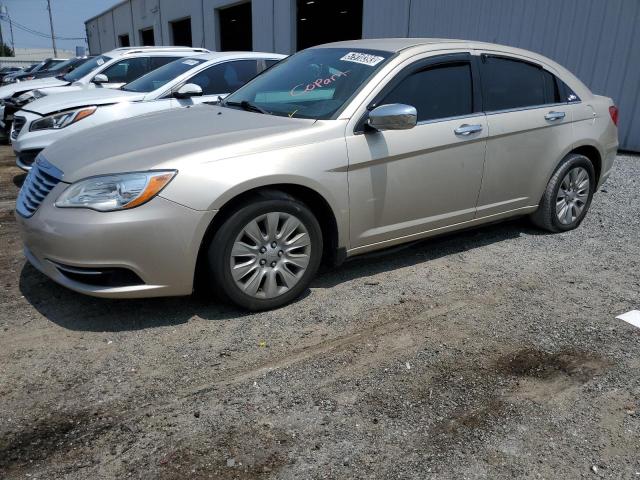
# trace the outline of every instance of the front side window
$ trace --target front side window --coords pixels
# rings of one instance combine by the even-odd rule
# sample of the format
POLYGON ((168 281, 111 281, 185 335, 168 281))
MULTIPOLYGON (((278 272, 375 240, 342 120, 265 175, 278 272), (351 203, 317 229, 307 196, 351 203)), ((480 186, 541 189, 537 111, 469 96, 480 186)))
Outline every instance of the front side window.
POLYGON ((425 121, 473 114, 473 99, 471 65, 467 62, 460 62, 429 67, 411 74, 404 79, 386 96, 380 104, 388 104, 397 103, 410 105, 416 108, 418 115, 418 121, 425 121))
POLYGON ((71 72, 66 74, 64 77, 64 80, 70 82, 74 82, 79 80, 94 70, 100 67, 110 60, 112 58, 107 56, 103 55, 91 59, 87 61, 71 72))
POLYGON ((205 59, 191 58, 181 58, 158 68, 129 83, 122 87, 123 90, 135 92, 150 92, 160 88, 177 77, 197 67, 206 61, 205 59))
POLYGON ((238 61, 232 61, 223 63, 207 68, 190 79, 186 82, 198 85, 203 89, 203 95, 210 95, 230 93, 235 91, 257 75, 258 71, 258 62, 255 60, 242 60, 238 61))
POLYGON ((546 71, 538 66, 518 60, 499 57, 482 56, 481 71, 483 102, 485 111, 493 111, 529 107, 554 103, 553 98, 554 93, 550 93, 550 85, 552 80, 548 76, 546 71))
POLYGON ((278 63, 230 96, 223 102, 223 106, 234 106, 247 103, 256 106, 270 114, 284 116, 314 119, 330 119, 342 109, 353 96, 385 63, 394 54, 384 51, 362 49, 332 48, 312 48, 298 53, 278 63))

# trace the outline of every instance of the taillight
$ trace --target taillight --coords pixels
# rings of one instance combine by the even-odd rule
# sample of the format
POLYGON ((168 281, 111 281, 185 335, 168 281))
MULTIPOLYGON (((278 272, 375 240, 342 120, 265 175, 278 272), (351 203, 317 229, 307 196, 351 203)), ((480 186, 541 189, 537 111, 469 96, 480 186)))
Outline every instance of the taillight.
POLYGON ((617 126, 618 124, 618 119, 619 111, 617 106, 610 106, 609 108, 609 112, 613 123, 617 126))

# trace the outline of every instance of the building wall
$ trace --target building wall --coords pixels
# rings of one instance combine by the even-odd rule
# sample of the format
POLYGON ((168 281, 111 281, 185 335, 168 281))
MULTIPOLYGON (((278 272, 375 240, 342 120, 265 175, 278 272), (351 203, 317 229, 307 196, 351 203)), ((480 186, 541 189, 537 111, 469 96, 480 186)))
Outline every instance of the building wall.
MULTIPOLYGON (((141 45, 140 30, 153 27, 154 31, 154 39, 156 45, 164 45, 165 43, 163 36, 160 4, 160 0, 130 0, 130 5, 133 16, 133 27, 135 34, 131 39, 131 45, 141 45)), ((111 46, 115 48, 115 41, 111 46)), ((103 51, 107 50, 103 44, 103 51)), ((166 44, 170 44, 168 38, 166 44)))
MULTIPOLYGON (((640 152, 640 0, 363 0, 363 36, 367 38, 404 36, 458 38, 493 42, 524 48, 544 54, 569 68, 596 93, 612 97, 620 107, 620 132, 621 148, 640 152)), ((169 21, 191 16, 193 45, 216 50, 219 46, 216 9, 236 4, 239 0, 126 0, 114 9, 88 21, 86 25, 91 53, 104 52, 117 46, 117 35, 131 28, 131 45, 140 44, 138 29, 154 25, 156 45, 171 44, 169 21)), ((253 49, 288 54, 295 52, 296 43, 295 20, 295 0, 252 0, 253 49)))
POLYGON ((640 152, 640 0, 377 0, 364 0, 363 36, 367 38, 401 36, 457 38, 485 41, 519 47, 540 53, 560 63, 575 74, 596 93, 612 97, 620 108, 620 140, 621 148, 640 152))
POLYGON ((118 36, 128 34, 131 44, 134 44, 135 38, 135 32, 133 26, 133 19, 131 13, 131 5, 127 2, 114 7, 113 12, 114 32, 115 36, 111 41, 110 46, 119 46, 118 36))

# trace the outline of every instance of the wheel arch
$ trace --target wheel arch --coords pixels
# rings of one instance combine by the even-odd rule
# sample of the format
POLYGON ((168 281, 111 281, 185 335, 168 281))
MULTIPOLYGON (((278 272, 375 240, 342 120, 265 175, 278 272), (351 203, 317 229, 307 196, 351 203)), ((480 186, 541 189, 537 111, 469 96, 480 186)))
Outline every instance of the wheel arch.
POLYGON ((221 201, 216 202, 217 213, 207 228, 199 246, 194 275, 194 285, 197 289, 204 276, 204 260, 206 256, 206 248, 217 229, 228 219, 237 208, 252 199, 279 196, 286 198, 294 198, 304 203, 314 214, 320 224, 323 237, 323 247, 322 264, 333 266, 340 264, 346 257, 346 249, 340 246, 340 233, 337 214, 334 208, 324 195, 313 188, 299 183, 281 182, 254 186, 246 189, 234 189, 233 193, 226 194, 221 201))
POLYGON ((595 185, 598 185, 599 183, 602 172, 602 156, 599 149, 595 145, 589 144, 584 144, 579 146, 575 146, 566 154, 579 154, 584 156, 588 158, 592 163, 595 171, 596 177, 595 185))

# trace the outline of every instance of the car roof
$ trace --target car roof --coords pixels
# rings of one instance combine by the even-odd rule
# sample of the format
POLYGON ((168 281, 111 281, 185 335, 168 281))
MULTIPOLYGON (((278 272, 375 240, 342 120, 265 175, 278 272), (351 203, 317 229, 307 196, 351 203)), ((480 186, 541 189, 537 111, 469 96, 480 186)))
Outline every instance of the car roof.
POLYGON ((461 49, 477 50, 517 56, 549 67, 582 98, 587 98, 592 95, 591 91, 574 75, 564 67, 551 59, 540 54, 531 51, 509 46, 485 42, 456 39, 432 38, 379 38, 377 39, 368 39, 336 42, 316 46, 311 48, 341 48, 378 50, 393 53, 401 53, 409 57, 414 54, 429 51, 461 49))
POLYGON ((157 46, 153 47, 123 47, 114 49, 102 54, 113 58, 122 57, 122 56, 145 55, 161 55, 169 53, 188 53, 192 52, 193 54, 204 53, 209 53, 210 50, 203 48, 171 46, 157 46))
POLYGON ((392 52, 398 52, 412 47, 435 44, 454 43, 469 43, 468 41, 455 39, 431 38, 378 38, 376 39, 368 39, 344 41, 329 43, 315 46, 311 48, 355 48, 377 50, 392 52))
POLYGON ((242 51, 225 51, 223 52, 214 52, 198 55, 194 58, 196 58, 208 61, 217 60, 230 60, 238 58, 244 59, 251 58, 272 58, 279 59, 286 58, 286 55, 264 52, 242 51))

